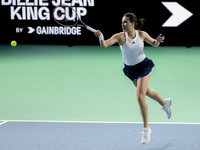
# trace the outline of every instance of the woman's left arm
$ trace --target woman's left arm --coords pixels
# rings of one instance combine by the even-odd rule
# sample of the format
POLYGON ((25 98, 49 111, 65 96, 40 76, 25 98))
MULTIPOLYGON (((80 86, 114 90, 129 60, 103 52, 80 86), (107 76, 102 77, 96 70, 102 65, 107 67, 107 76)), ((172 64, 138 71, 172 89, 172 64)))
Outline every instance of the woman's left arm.
POLYGON ((161 34, 155 39, 152 38, 152 36, 151 38, 149 34, 143 31, 142 36, 145 42, 146 42, 155 47, 157 47, 161 44, 159 43, 163 43, 164 42, 165 36, 161 36, 163 35, 161 34))

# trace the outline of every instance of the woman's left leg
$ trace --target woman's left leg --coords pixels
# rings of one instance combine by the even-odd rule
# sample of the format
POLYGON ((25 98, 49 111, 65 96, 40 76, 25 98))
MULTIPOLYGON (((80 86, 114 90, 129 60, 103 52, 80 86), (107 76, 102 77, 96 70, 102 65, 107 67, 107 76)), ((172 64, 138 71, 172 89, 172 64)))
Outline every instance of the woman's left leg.
POLYGON ((149 81, 151 73, 150 72, 147 76, 140 78, 136 81, 133 82, 137 82, 137 97, 138 103, 140 107, 140 110, 143 121, 144 128, 148 128, 148 108, 145 98, 147 92, 148 86, 149 81))

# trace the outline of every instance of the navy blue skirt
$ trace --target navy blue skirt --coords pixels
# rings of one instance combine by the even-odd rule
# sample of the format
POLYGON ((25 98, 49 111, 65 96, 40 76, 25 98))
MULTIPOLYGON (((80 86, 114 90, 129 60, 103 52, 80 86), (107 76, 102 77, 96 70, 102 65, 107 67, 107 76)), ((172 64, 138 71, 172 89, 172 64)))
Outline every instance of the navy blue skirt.
POLYGON ((124 74, 131 80, 133 81, 145 76, 149 74, 154 66, 155 66, 152 60, 147 58, 147 56, 143 61, 137 64, 132 66, 128 66, 124 64, 125 67, 123 69, 124 74))

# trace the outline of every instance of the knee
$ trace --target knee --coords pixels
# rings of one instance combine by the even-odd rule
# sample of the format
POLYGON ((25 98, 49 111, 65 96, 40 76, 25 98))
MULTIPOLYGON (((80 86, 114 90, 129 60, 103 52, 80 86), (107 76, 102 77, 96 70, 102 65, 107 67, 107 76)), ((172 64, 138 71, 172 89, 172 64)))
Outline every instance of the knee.
POLYGON ((152 89, 150 88, 148 88, 146 94, 147 96, 151 96, 152 94, 152 89))
POLYGON ((140 104, 142 102, 145 101, 145 94, 139 93, 137 95, 137 99, 140 104))

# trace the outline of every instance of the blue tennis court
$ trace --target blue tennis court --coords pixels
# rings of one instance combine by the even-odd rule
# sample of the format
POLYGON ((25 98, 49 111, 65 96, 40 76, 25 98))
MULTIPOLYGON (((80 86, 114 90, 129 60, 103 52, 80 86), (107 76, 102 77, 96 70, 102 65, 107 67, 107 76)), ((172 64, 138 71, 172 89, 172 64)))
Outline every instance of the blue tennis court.
POLYGON ((188 49, 183 47, 162 47, 155 49, 150 47, 146 47, 146 55, 153 59, 156 65, 152 72, 152 77, 149 86, 159 91, 164 98, 172 97, 173 101, 172 108, 172 118, 168 120, 166 114, 162 114, 161 106, 147 97, 147 101, 149 109, 149 125, 152 130, 151 141, 145 145, 141 144, 141 134, 143 126, 136 97, 135 87, 123 74, 122 70, 123 66, 120 53, 118 47, 114 47, 104 50, 95 46, 80 46, 68 47, 64 46, 32 45, 21 45, 15 48, 5 45, 1 45, 0 58, 1 70, 0 89, 1 93, 0 98, 0 138, 0 149, 5 150, 109 150, 132 150, 136 149, 161 150, 183 150, 187 149, 196 150, 200 149, 200 133, 199 88, 200 82, 199 77, 200 73, 197 68, 200 62, 199 57, 200 52, 198 47, 188 49), (191 72, 196 72, 196 74, 191 78, 191 72), (189 70, 183 74, 181 74, 185 69, 189 70), (184 63, 186 56, 189 61, 184 63), (164 53, 165 57, 161 57, 164 53))
POLYGON ((200 149, 200 124, 194 124, 184 123, 180 124, 168 123, 149 123, 152 130, 151 139, 151 143, 144 145, 140 143, 141 137, 140 133, 142 125, 141 123, 132 123, 90 122, 70 122, 26 121, 12 121, 4 122, 2 120, 0 128, 0 140, 1 142, 0 149, 5 150, 72 150, 141 150, 190 150, 196 150, 200 149))

